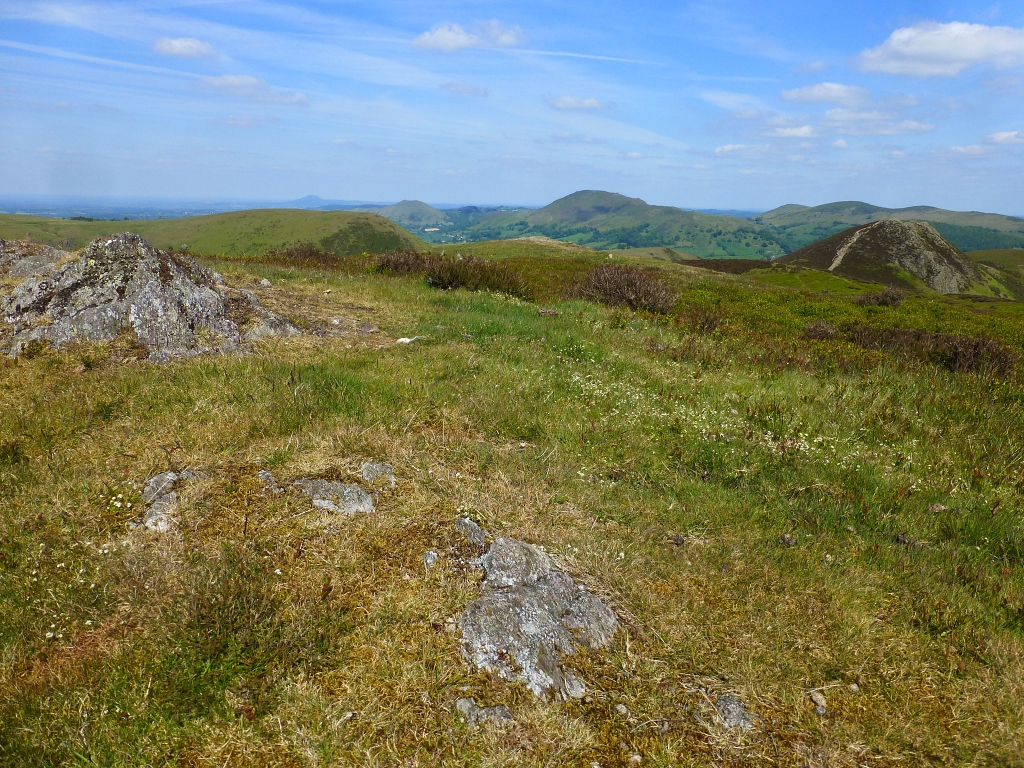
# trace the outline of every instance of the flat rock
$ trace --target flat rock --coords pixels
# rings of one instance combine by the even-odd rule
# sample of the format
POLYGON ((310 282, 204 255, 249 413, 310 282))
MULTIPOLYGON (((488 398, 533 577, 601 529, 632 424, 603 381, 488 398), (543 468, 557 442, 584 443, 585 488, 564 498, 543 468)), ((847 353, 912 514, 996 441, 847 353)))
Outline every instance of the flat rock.
POLYGON ((487 707, 479 707, 474 698, 461 698, 456 701, 455 707, 470 728, 474 728, 485 722, 506 723, 514 720, 510 711, 503 705, 487 707))
POLYGON ((375 507, 372 497, 358 485, 347 484, 319 479, 301 478, 293 483, 311 500, 314 507, 327 511, 349 515, 361 513, 370 513, 374 511, 375 507))
POLYGON ((754 724, 742 700, 736 695, 732 693, 727 693, 718 696, 715 703, 716 709, 726 729, 738 729, 744 731, 753 730, 754 724))
POLYGON ((369 460, 362 465, 361 472, 363 477, 366 482, 373 486, 385 483, 389 484, 392 489, 396 484, 396 479, 393 468, 390 464, 380 462, 373 460, 369 460))
POLYGON ((478 524, 468 517, 464 517, 456 520, 455 527, 471 545, 482 549, 487 546, 487 536, 485 531, 478 524))
MULTIPOLYGON (((129 329, 149 351, 151 360, 162 362, 175 358, 210 352, 231 352, 268 335, 297 335, 298 330, 282 318, 264 308, 251 292, 232 289, 225 285, 222 277, 183 255, 157 251, 131 232, 95 240, 77 256, 51 270, 43 262, 0 303, 0 316, 15 327, 9 354, 18 355, 32 342, 47 342, 57 348, 73 340, 92 342, 110 341, 129 329)), ((27 260, 22 257, 8 269, 20 268, 27 260)), ((37 254, 33 258, 46 262, 52 255, 37 254)))
POLYGON ((175 517, 178 507, 178 495, 175 489, 181 481, 195 479, 194 473, 187 470, 181 473, 170 471, 157 474, 146 481, 142 495, 142 500, 146 507, 142 522, 128 524, 131 529, 143 529, 158 533, 166 533, 173 529, 176 523, 175 517))
POLYGON ((482 586, 484 594, 468 606, 459 619, 465 657, 479 669, 494 672, 506 679, 523 681, 535 695, 541 696, 552 690, 563 696, 577 698, 585 694, 585 685, 573 670, 563 665, 563 657, 573 654, 581 647, 596 649, 606 646, 617 632, 618 624, 615 614, 601 600, 576 584, 568 574, 556 568, 545 554, 530 544, 500 536, 479 560, 486 573, 482 586))

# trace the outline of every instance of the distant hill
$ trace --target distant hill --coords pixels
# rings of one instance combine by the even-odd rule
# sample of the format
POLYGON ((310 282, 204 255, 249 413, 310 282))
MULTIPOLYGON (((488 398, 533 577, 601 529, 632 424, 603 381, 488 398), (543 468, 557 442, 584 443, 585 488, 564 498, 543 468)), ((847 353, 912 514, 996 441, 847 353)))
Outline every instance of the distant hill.
POLYGON ((988 269, 967 257, 927 222, 884 219, 848 229, 798 250, 780 259, 779 263, 821 270, 852 279, 912 289, 928 289, 944 294, 975 294, 1011 298, 1016 292, 1003 281, 999 269, 988 269))
POLYGON ((886 219, 928 221, 943 236, 963 251, 1024 247, 1024 219, 1004 215, 979 212, 958 212, 927 206, 918 206, 895 209, 881 207, 857 201, 844 201, 812 207, 792 204, 785 205, 754 217, 753 221, 769 228, 789 249, 794 250, 842 231, 850 227, 886 219))
POLYGON ((667 247, 705 258, 744 258, 768 260, 784 255, 787 250, 775 235, 762 226, 738 217, 706 214, 667 206, 648 205, 645 201, 615 193, 589 190, 573 193, 537 210, 496 212, 482 218, 465 231, 468 240, 503 239, 539 235, 572 242, 600 250, 611 249, 667 247))
POLYGON ((372 213, 341 211, 316 211, 296 209, 259 209, 176 219, 116 221, 82 221, 13 215, 0 215, 0 239, 30 238, 36 241, 71 248, 82 247, 93 239, 126 230, 135 232, 159 248, 180 248, 186 244, 192 252, 207 254, 255 254, 301 242, 314 242, 339 255, 423 246, 422 241, 383 217, 372 213))

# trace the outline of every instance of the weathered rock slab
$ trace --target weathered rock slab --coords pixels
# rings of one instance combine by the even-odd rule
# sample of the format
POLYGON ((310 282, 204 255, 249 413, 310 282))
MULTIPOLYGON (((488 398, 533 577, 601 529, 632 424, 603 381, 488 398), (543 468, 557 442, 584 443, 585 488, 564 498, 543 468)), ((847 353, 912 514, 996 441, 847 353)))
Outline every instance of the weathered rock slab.
POLYGON ((128 524, 131 529, 143 529, 158 533, 167 533, 176 526, 175 516, 178 509, 178 495, 175 489, 181 481, 194 479, 194 473, 187 470, 181 473, 170 471, 160 473, 147 480, 142 493, 142 500, 146 507, 142 522, 128 524))
POLYGON ((468 606, 459 619, 465 656, 477 668, 493 672, 508 680, 522 680, 537 697, 553 690, 564 696, 578 698, 585 693, 584 683, 573 670, 563 665, 563 658, 582 648, 599 649, 610 643, 619 626, 613 611, 597 597, 575 583, 568 574, 558 569, 544 553, 531 545, 513 539, 498 537, 479 561, 486 573, 482 586, 484 594, 468 606))
POLYGON ((499 724, 513 721, 514 719, 508 708, 502 705, 481 708, 473 698, 459 698, 454 706, 470 728, 474 728, 486 722, 493 722, 499 724))
POLYGON ((319 479, 307 478, 301 478, 292 484, 310 498, 314 507, 331 512, 349 515, 362 513, 366 514, 374 512, 375 506, 372 497, 358 485, 347 484, 319 479))
MULTIPOLYGON (((139 342, 149 350, 151 360, 159 361, 209 352, 230 352, 267 335, 293 335, 299 332, 292 324, 264 308, 251 292, 234 290, 225 285, 222 277, 182 255, 156 251, 135 234, 125 233, 93 241, 78 257, 49 270, 45 264, 15 287, 11 295, 0 302, 0 316, 15 327, 9 354, 18 355, 32 342, 47 342, 57 347, 73 340, 95 342, 110 341, 126 330, 133 330, 139 342)), ((51 253, 37 256, 47 263, 54 263, 51 253)), ((12 271, 27 262, 24 258, 13 263, 12 271)))

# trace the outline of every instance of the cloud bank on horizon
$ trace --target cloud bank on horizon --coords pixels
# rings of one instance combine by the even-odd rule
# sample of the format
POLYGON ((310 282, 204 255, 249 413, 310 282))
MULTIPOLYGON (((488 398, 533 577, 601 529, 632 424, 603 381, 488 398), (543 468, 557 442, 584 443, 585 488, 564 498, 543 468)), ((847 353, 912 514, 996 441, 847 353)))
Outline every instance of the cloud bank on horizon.
POLYGON ((339 4, 266 0, 254 3, 153 4, 134 0, 8 0, 0 6, 0 159, 5 169, 5 194, 93 195, 284 200, 314 193, 330 198, 540 204, 581 188, 609 189, 663 204, 713 208, 769 208, 783 203, 862 199, 885 205, 929 204, 1024 215, 1024 6, 983 8, 965 2, 867 1, 856 10, 800 0, 770 7, 751 1, 627 4, 598 0, 549 3, 493 1, 482 14, 462 3, 385 0, 339 4))

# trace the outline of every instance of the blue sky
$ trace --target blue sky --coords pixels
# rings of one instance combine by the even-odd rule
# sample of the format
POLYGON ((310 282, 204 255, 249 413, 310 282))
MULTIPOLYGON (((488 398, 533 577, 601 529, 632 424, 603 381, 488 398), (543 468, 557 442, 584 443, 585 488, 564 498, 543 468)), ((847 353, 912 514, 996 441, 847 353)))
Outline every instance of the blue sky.
POLYGON ((277 2, 273 0, 152 2, 0 0, 0 160, 3 194, 98 195, 204 199, 293 199, 310 193, 337 199, 542 204, 578 189, 605 189, 682 207, 765 209, 789 202, 815 204, 852 198, 890 206, 924 204, 1024 215, 1024 2, 753 2, 577 2, 277 2))

